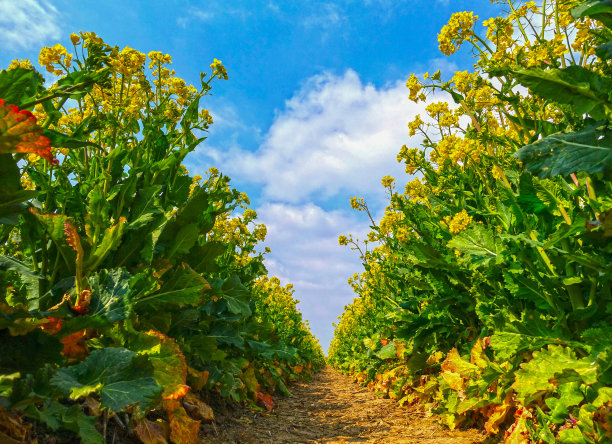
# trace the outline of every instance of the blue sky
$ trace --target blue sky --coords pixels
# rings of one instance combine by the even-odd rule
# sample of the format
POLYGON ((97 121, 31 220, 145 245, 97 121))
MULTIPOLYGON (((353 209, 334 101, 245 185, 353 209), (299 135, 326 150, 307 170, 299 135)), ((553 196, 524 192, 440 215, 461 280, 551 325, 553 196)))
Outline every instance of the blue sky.
POLYGON ((266 262, 270 273, 294 284, 300 308, 325 349, 332 337, 332 323, 354 296, 347 284, 348 277, 361 269, 355 253, 337 244, 338 235, 351 232, 361 238, 368 230, 368 219, 350 209, 348 199, 355 195, 365 197, 373 212, 380 216, 386 204, 380 178, 388 173, 396 177, 401 188, 409 179, 394 157, 403 144, 418 146, 418 138, 408 136, 407 122, 425 107, 409 102, 405 82, 410 73, 441 70, 449 76, 455 70, 470 69, 474 59, 466 49, 449 58, 438 52, 436 35, 454 11, 474 10, 482 20, 494 15, 499 8, 488 1, 392 0, 281 1, 277 0, 138 1, 0 0, 0 68, 16 58, 38 59, 39 48, 60 42, 70 49, 69 33, 79 31, 94 31, 112 45, 129 46, 145 53, 155 49, 171 55, 177 75, 197 85, 200 71, 207 71, 213 58, 221 59, 229 72, 229 81, 218 82, 204 106, 212 111, 215 122, 206 141, 186 163, 192 173, 202 173, 212 165, 231 177, 233 185, 251 196, 252 205, 268 228, 267 246, 273 249, 266 262))

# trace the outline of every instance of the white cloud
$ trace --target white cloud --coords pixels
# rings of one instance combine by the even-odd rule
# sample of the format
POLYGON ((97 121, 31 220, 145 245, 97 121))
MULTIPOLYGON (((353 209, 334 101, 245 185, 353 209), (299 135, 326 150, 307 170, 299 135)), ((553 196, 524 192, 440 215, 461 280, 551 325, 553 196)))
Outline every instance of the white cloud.
MULTIPOLYGON (((348 197, 358 195, 365 197, 375 217, 380 218, 387 201, 379 179, 388 174, 397 177, 399 190, 409 179, 402 165, 396 162, 396 155, 403 144, 418 148, 421 138, 417 136, 410 137, 407 123, 418 113, 424 114, 425 104, 410 102, 404 79, 381 87, 363 83, 356 72, 349 70, 341 76, 325 73, 311 78, 286 102, 283 110, 279 111, 269 129, 255 138, 257 149, 248 150, 235 143, 224 143, 225 151, 206 144, 194 161, 201 166, 213 164, 224 173, 246 185, 261 189, 258 211, 259 219, 268 226, 268 237, 265 243, 272 251, 266 262, 270 275, 276 275, 285 283, 294 283, 296 299, 302 300, 299 307, 323 346, 327 347, 333 333, 331 325, 355 296, 346 279, 362 269, 358 253, 338 244, 338 235, 351 233, 362 240, 369 229, 370 222, 365 214, 349 210, 348 197)), ((252 127, 241 123, 235 108, 225 105, 214 117, 220 133, 253 131, 252 127)), ((428 70, 432 72, 440 68, 452 68, 440 61, 429 63, 428 70)))
POLYGON ((347 18, 339 6, 333 3, 324 3, 315 8, 314 7, 314 12, 304 18, 301 22, 302 26, 309 28, 316 28, 329 29, 338 26, 347 21, 347 18))
POLYGON ((177 18, 177 24, 183 28, 186 28, 189 23, 193 21, 202 22, 211 22, 220 18, 236 18, 244 22, 253 14, 247 7, 228 7, 225 2, 219 2, 211 1, 207 3, 207 8, 189 7, 183 16, 177 18))
POLYGON ((51 39, 59 39, 61 32, 59 21, 59 13, 53 5, 44 0, 0 0, 0 45, 11 50, 28 49, 46 43, 51 39))
POLYGON ((361 237, 368 229, 367 221, 356 213, 342 210, 326 211, 312 203, 301 205, 267 203, 257 210, 260 221, 264 222, 268 228, 268 236, 265 244, 273 250, 265 262, 270 274, 277 276, 285 283, 293 282, 295 290, 294 297, 300 301, 299 308, 305 319, 309 320, 313 331, 320 340, 326 349, 333 334, 331 325, 342 312, 344 306, 355 297, 347 283, 348 278, 361 268, 358 255, 347 247, 338 246, 338 234, 351 232, 361 237))
POLYGON ((409 137, 407 124, 415 114, 423 112, 424 105, 410 102, 403 80, 381 88, 362 83, 357 73, 349 69, 344 75, 321 74, 309 79, 297 93, 287 102, 284 110, 279 112, 259 148, 255 152, 236 148, 224 151, 208 147, 207 153, 224 173, 261 186, 264 199, 293 203, 323 200, 352 193, 382 197, 383 192, 380 183, 381 177, 388 174, 400 176, 404 175, 402 166, 396 162, 396 155, 403 144, 418 146, 419 137, 409 137))

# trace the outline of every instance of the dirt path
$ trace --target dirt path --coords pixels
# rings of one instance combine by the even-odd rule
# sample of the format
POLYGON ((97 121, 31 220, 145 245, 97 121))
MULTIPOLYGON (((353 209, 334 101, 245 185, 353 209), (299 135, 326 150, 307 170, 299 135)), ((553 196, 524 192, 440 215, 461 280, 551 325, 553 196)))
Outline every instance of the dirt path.
POLYGON ((377 397, 374 393, 351 382, 349 378, 327 366, 308 383, 298 383, 290 387, 293 396, 286 398, 278 398, 276 408, 270 413, 252 412, 246 409, 237 410, 226 416, 218 416, 216 426, 207 426, 205 435, 200 437, 203 443, 381 443, 459 444, 478 443, 484 441, 484 436, 473 430, 448 432, 414 408, 401 407, 394 401, 377 397))

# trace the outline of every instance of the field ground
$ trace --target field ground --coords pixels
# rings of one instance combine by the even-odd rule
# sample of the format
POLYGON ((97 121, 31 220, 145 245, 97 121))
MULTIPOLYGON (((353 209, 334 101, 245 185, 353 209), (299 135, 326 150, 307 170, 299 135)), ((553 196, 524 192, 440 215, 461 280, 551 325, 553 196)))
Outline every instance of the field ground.
POLYGON ((352 443, 406 443, 439 444, 446 443, 463 444, 484 442, 484 436, 475 430, 447 431, 413 407, 401 407, 394 400, 378 398, 374 392, 352 383, 350 379, 327 366, 308 383, 297 383, 290 387, 293 396, 286 398, 276 398, 277 404, 272 412, 252 412, 248 409, 228 410, 225 416, 217 415, 216 425, 205 425, 200 440, 204 443, 352 443))

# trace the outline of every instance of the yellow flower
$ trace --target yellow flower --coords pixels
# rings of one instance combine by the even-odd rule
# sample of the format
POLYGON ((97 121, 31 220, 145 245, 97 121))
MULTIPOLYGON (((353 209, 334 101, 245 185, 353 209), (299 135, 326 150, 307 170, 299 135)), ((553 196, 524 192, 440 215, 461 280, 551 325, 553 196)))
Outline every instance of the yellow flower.
POLYGON ((9 71, 17 68, 32 69, 33 69, 33 67, 29 59, 16 59, 11 61, 10 65, 8 66, 7 71, 9 71))
POLYGON ((417 114, 414 119, 408 124, 409 131, 409 135, 412 136, 416 134, 416 130, 420 128, 424 123, 419 114, 417 114))
POLYGON ((418 100, 418 95, 422 87, 418 79, 415 75, 416 74, 411 74, 408 80, 407 81, 406 86, 409 90, 410 92, 409 96, 410 100, 417 102, 418 100))
POLYGON ((388 188, 392 187, 395 181, 396 180, 392 177, 387 175, 383 177, 381 182, 383 187, 388 188))
POLYGON ((62 67, 67 69, 71 67, 72 54, 68 53, 65 47, 60 44, 57 44, 51 47, 43 47, 39 54, 39 64, 45 67, 46 70, 56 75, 62 75, 63 71, 53 66, 58 64, 62 67))
POLYGON ((456 234, 462 231, 472 222, 473 218, 466 213, 465 209, 453 216, 446 216, 443 221, 444 224, 448 226, 449 230, 452 234, 456 234))
POLYGON ((227 80, 228 78, 227 70, 226 69, 220 60, 218 60, 215 58, 213 62, 210 66, 213 72, 212 74, 213 76, 217 76, 219 79, 223 79, 227 80))
POLYGON ((340 235, 338 239, 339 244, 344 246, 348 244, 348 240, 346 236, 344 235, 340 235))
POLYGON ((414 202, 424 202, 426 199, 430 191, 429 187, 425 184, 421 182, 420 178, 417 177, 407 184, 405 188, 405 195, 410 200, 414 202))
POLYGON ((473 29, 474 25, 478 18, 473 12, 461 12, 453 13, 447 25, 444 26, 438 35, 439 48, 442 53, 446 55, 451 55, 460 47, 463 42, 470 39, 474 34, 473 29))
POLYGON ((80 42, 80 36, 77 34, 73 33, 70 35, 70 39, 74 46, 78 45, 80 42))

